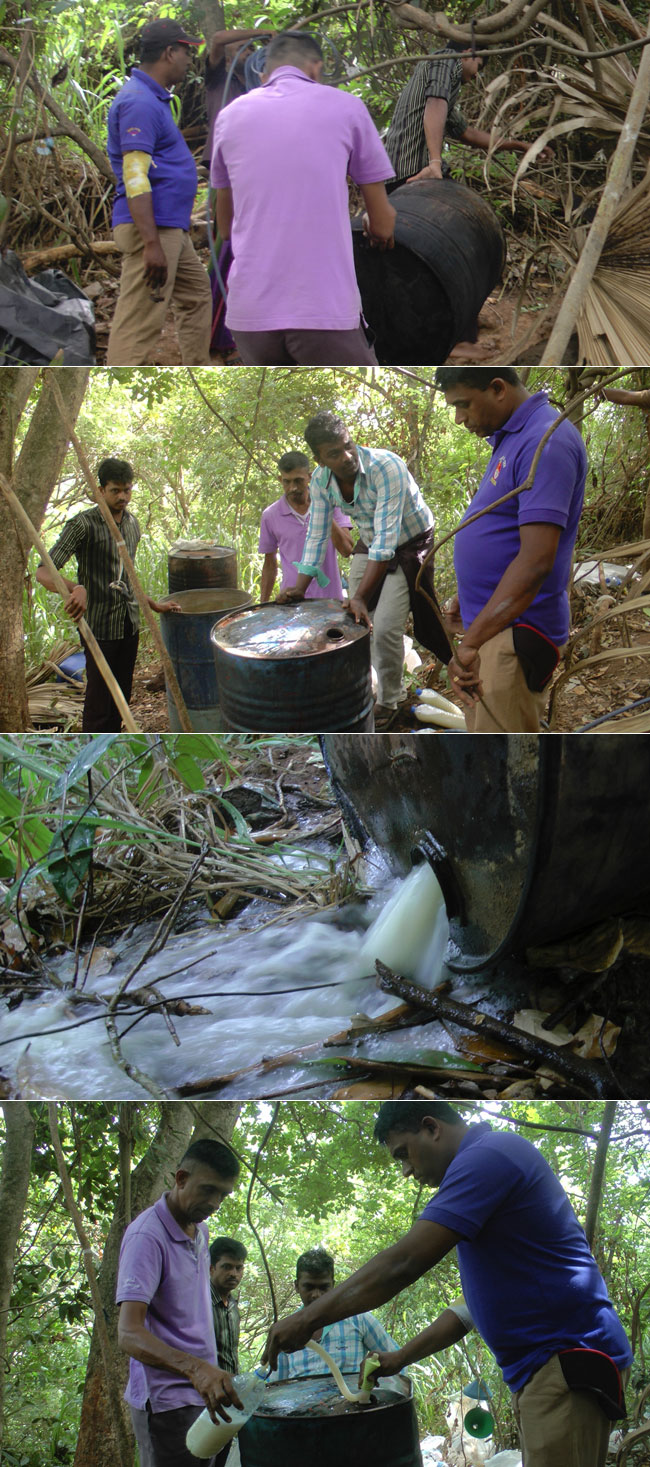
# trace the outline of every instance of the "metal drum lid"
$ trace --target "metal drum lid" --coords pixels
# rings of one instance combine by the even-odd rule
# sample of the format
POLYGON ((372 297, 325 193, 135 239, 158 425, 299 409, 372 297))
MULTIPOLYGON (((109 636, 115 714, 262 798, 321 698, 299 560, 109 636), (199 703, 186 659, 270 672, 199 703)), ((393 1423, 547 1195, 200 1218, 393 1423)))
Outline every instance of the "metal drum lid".
POLYGON ((168 560, 178 557, 185 559, 204 559, 208 558, 215 559, 232 557, 236 554, 234 547, 218 545, 213 543, 199 540, 183 540, 175 542, 168 550, 168 560))
POLYGON ((250 603, 250 595, 243 590, 229 587, 206 587, 168 593, 161 603, 164 607, 164 614, 168 616, 178 616, 221 615, 225 612, 229 613, 250 603), (181 608, 181 612, 172 611, 166 602, 176 602, 181 608))
POLYGON ((335 652, 370 636, 368 628, 355 623, 339 601, 319 598, 294 604, 266 604, 225 618, 212 630, 212 641, 220 651, 241 657, 269 660, 314 656, 335 652))
MULTIPOLYGON (((391 1377, 373 1392, 373 1404, 348 1403, 341 1395, 330 1374, 326 1376, 302 1378, 281 1382, 273 1382, 268 1385, 263 1400, 255 1415, 274 1418, 317 1417, 326 1417, 331 1413, 338 1415, 363 1412, 392 1406, 410 1396, 410 1381, 401 1377, 391 1377)), ((358 1388, 358 1374, 343 1376, 352 1391, 358 1388)))

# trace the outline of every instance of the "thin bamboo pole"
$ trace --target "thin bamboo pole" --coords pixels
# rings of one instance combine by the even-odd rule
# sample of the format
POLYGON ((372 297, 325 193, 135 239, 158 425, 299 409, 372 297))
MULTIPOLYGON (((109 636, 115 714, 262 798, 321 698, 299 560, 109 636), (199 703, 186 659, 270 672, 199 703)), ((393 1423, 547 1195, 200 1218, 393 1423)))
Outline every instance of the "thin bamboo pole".
MULTIPOLYGON (((650 97, 650 46, 644 46, 636 79, 606 185, 588 236, 553 329, 541 365, 554 365, 562 361, 580 311, 596 270, 629 173, 639 133, 644 120, 650 97)), ((645 38, 650 38, 650 20, 645 38)))
MULTIPOLYGON (((77 626, 116 704, 126 728, 130 733, 139 731, 124 695, 99 645, 84 618, 80 619, 77 626)), ((47 568, 60 595, 65 599, 70 595, 64 580, 51 558, 41 538, 17 496, 4 476, 0 472, 0 488, 47 568)))
POLYGON ((152 635, 163 665, 167 685, 175 703, 183 732, 192 732, 192 726, 173 665, 162 639, 162 635, 125 544, 121 531, 104 501, 92 474, 86 453, 74 429, 55 378, 50 381, 58 411, 78 459, 81 468, 93 498, 103 517, 116 544, 137 601, 152 635))

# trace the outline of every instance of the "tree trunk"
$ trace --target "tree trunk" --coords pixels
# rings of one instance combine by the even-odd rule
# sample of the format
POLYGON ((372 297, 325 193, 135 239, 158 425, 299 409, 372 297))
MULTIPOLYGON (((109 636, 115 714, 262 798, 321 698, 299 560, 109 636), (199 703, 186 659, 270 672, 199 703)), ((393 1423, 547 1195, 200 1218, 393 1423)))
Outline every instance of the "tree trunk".
POLYGON ((7 1375, 7 1340, 9 1309, 15 1264, 15 1256, 28 1194, 34 1131, 34 1121, 28 1105, 22 1102, 9 1102, 3 1106, 6 1131, 0 1183, 0 1456, 2 1444, 4 1392, 7 1375))
POLYGON ((593 1252, 598 1212, 602 1195, 607 1155, 611 1134, 617 1111, 618 1101, 605 1102, 602 1122, 598 1139, 586 1211, 585 1230, 588 1242, 593 1252))
MULTIPOLYGON (((76 421, 87 386, 89 368, 46 368, 39 374, 40 390, 20 452, 14 461, 16 437, 23 412, 37 385, 37 376, 29 367, 3 368, 0 374, 0 470, 12 484, 17 495, 38 530, 42 523, 48 501, 61 472, 68 443, 52 394, 50 373, 57 372, 61 392, 71 421, 76 421)), ((18 530, 11 509, 0 494, 0 542, 4 548, 0 563, 0 732, 22 732, 29 728, 25 675, 22 601, 24 579, 29 548, 23 532, 18 530)))
MULTIPOLYGON (((105 1244, 98 1279, 103 1311, 116 1371, 125 1387, 128 1375, 128 1359, 119 1350, 117 1342, 117 1307, 115 1303, 115 1290, 120 1246, 125 1228, 132 1219, 154 1202, 171 1182, 176 1167, 190 1140, 209 1135, 227 1142, 232 1135, 239 1111, 238 1105, 223 1102, 202 1104, 165 1103, 161 1106, 158 1126, 150 1145, 135 1170, 131 1171, 130 1160, 142 1108, 132 1104, 120 1105, 120 1181, 115 1212, 105 1244)), ((113 1467, 118 1459, 104 1377, 98 1333, 95 1326, 91 1339, 74 1467, 113 1467)))

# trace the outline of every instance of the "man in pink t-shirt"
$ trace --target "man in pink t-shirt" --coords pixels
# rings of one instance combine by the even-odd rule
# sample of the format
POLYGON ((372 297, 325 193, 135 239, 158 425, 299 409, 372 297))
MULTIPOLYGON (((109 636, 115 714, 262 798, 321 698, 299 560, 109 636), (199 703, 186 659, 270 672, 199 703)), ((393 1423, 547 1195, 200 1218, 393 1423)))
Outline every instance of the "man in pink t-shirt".
MULTIPOLYGON (((261 579, 260 601, 270 600, 277 575, 279 552, 283 591, 295 585, 298 574, 297 565, 303 558, 311 501, 309 487, 311 475, 310 459, 303 452, 293 451, 283 455, 278 462, 279 475, 284 494, 262 512, 258 550, 265 555, 261 579)), ((306 599, 323 598, 343 599, 343 592, 336 551, 345 556, 351 556, 354 541, 350 532, 351 520, 338 507, 334 511, 330 537, 323 568, 329 584, 322 587, 314 579, 306 593, 306 599)))
POLYGON ((289 32, 276 36, 267 49, 264 85, 231 103, 216 119, 210 180, 217 191, 217 222, 222 239, 231 238, 234 260, 230 273, 226 320, 245 364, 376 364, 374 352, 368 345, 362 323, 360 297, 354 267, 347 178, 359 185, 366 209, 366 232, 371 243, 382 249, 393 245, 395 212, 386 196, 385 181, 392 176, 392 166, 366 107, 359 98, 320 83, 323 65, 321 48, 311 35, 289 32))

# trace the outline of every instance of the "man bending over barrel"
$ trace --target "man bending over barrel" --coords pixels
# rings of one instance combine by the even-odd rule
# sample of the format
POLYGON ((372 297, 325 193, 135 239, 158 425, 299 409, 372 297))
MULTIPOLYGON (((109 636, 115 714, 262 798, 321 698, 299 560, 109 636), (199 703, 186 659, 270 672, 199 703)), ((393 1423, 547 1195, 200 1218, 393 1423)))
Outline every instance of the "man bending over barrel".
POLYGON ((447 605, 449 625, 462 635, 448 668, 453 688, 467 705, 466 719, 469 732, 538 732, 545 708, 548 686, 569 633, 568 583, 583 502, 587 465, 586 449, 578 430, 566 419, 554 430, 542 451, 531 487, 515 493, 528 477, 539 442, 558 417, 544 392, 529 394, 513 366, 492 368, 438 368, 435 381, 455 411, 456 423, 488 441, 493 451, 477 492, 469 504, 453 543, 458 592, 447 605))
POLYGON ((525 1467, 605 1467, 612 1421, 625 1415, 623 1392, 632 1358, 631 1348, 585 1237, 559 1180, 534 1146, 517 1134, 494 1132, 486 1122, 469 1127, 447 1102, 400 1101, 382 1104, 375 1127, 375 1138, 386 1146, 406 1177, 438 1189, 410 1230, 396 1244, 381 1252, 343 1283, 270 1329, 264 1356, 274 1368, 280 1351, 300 1351, 316 1329, 387 1302, 431 1269, 455 1247, 464 1295, 475 1325, 495 1355, 511 1392, 521 1437, 525 1467))
POLYGON ((433 541, 434 518, 405 462, 391 451, 356 446, 344 422, 328 410, 319 412, 306 426, 305 437, 319 466, 312 476, 310 487, 312 504, 303 558, 295 564, 299 573, 294 589, 279 593, 278 602, 302 600, 314 576, 322 587, 329 583, 323 569, 335 508, 346 510, 362 537, 354 548, 349 575, 350 614, 373 630, 373 659, 378 681, 375 728, 387 729, 395 719, 398 705, 403 693, 403 635, 409 612, 413 608, 416 638, 445 662, 452 653, 441 621, 436 612, 432 580, 429 576, 424 585, 435 606, 415 592, 415 578, 433 541))
MULTIPOLYGON (((449 168, 442 158, 443 141, 445 136, 487 152, 490 144, 491 133, 469 125, 458 106, 458 99, 462 85, 476 77, 484 62, 461 43, 449 42, 444 49, 435 53, 428 59, 417 64, 410 79, 400 94, 385 142, 396 176, 396 182, 390 185, 391 190, 403 183, 442 178, 449 175, 449 168)), ((527 152, 530 144, 518 139, 504 138, 497 141, 494 150, 527 152)), ((540 157, 551 157, 551 149, 544 149, 540 157)))
MULTIPOLYGON (((396 1351, 396 1344, 372 1314, 364 1313, 345 1318, 332 1326, 316 1329, 312 1336, 332 1357, 343 1374, 354 1374, 358 1372, 366 1355, 396 1351)), ((299 1256, 296 1267, 295 1289, 305 1307, 317 1302, 334 1287, 334 1259, 324 1249, 314 1248, 299 1256)), ((279 1381, 325 1374, 328 1367, 314 1350, 304 1349, 290 1354, 280 1352, 275 1379, 279 1381)))

